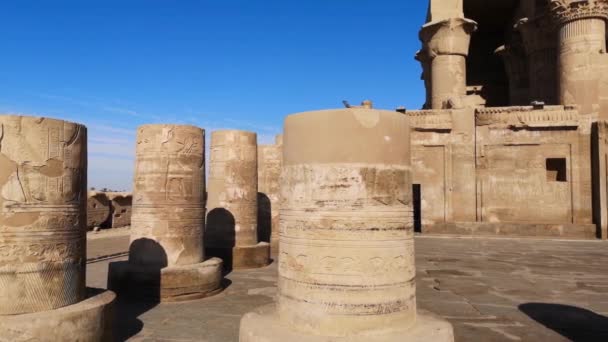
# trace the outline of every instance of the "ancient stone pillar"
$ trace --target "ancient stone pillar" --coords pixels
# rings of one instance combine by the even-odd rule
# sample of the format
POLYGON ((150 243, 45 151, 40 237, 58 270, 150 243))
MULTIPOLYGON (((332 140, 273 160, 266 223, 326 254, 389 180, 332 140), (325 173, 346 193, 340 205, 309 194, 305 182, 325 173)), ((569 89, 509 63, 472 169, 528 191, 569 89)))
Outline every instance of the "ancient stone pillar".
POLYGON ((216 293, 220 290, 221 274, 221 260, 215 258, 204 262, 203 235, 205 214, 204 149, 204 131, 198 127, 173 125, 145 125, 138 128, 132 216, 131 221, 131 243, 128 262, 113 264, 112 285, 120 292, 125 288, 142 293, 148 290, 147 296, 164 301, 175 301, 205 297, 216 293))
POLYGON ((608 17, 608 1, 592 0, 590 1, 580 1, 567 3, 566 1, 553 1, 551 11, 554 19, 558 26, 558 40, 559 44, 558 57, 558 73, 559 103, 563 105, 578 105, 581 113, 586 114, 599 111, 600 97, 600 80, 603 72, 602 68, 606 63, 606 21, 608 17))
POLYGON ((83 125, 45 118, 5 115, 0 115, 0 336, 12 341, 33 340, 70 340, 75 339, 97 341, 109 336, 105 324, 98 324, 96 320, 109 317, 114 294, 107 292, 88 298, 85 288, 86 247, 87 163, 87 133, 83 125), (68 320, 70 314, 82 314, 70 329, 59 326, 51 328, 49 322, 56 323, 62 319, 68 320), (96 325, 96 329, 87 330, 86 324, 96 325), (96 313, 86 312, 95 307, 96 313))
POLYGON ((525 53, 528 59, 529 85, 529 101, 541 101, 548 105, 553 104, 558 104, 557 97, 557 63, 556 36, 551 22, 547 16, 539 16, 533 19, 525 18, 521 19, 515 26, 520 33, 523 41, 525 53))
POLYGON ((523 48, 518 45, 503 45, 494 52, 503 59, 509 84, 509 104, 512 106, 528 105, 530 103, 529 96, 529 74, 527 62, 523 48))
POLYGON ((438 109, 451 108, 450 102, 460 102, 466 94, 466 59, 468 53, 471 35, 476 29, 476 25, 474 21, 462 18, 451 18, 449 19, 425 24, 420 31, 420 39, 423 44, 423 52, 427 55, 418 59, 427 64, 430 59, 430 71, 426 77, 430 77, 432 90, 431 101, 431 109, 438 109))
POLYGON ((110 215, 111 204, 106 193, 102 192, 92 191, 88 191, 87 208, 87 227, 89 230, 103 226, 107 225, 110 215))
POLYGON ((432 71, 431 64, 432 60, 426 50, 421 50, 416 53, 415 59, 420 62, 422 69, 421 80, 423 80, 425 88, 425 102, 422 109, 430 109, 432 106, 432 93, 433 95, 432 86, 432 71))
POLYGON ((277 303, 244 316, 241 321, 240 342, 278 341, 453 341, 452 327, 448 323, 429 316, 417 314, 415 295, 415 278, 409 130, 407 116, 395 112, 357 108, 294 114, 286 119, 283 161, 280 253, 277 303))
POLYGON ((258 145, 258 234, 263 237, 262 241, 268 241, 271 245, 271 253, 276 254, 278 250, 279 224, 279 216, 280 180, 282 153, 282 149, 280 145, 275 144, 273 145, 258 145))
POLYGON ((257 135, 251 132, 232 130, 214 131, 211 136, 209 182, 207 212, 206 246, 208 251, 213 255, 222 256, 228 268, 251 268, 264 266, 269 263, 269 253, 270 247, 267 242, 259 242, 257 222, 257 188, 258 184, 257 163, 257 135))

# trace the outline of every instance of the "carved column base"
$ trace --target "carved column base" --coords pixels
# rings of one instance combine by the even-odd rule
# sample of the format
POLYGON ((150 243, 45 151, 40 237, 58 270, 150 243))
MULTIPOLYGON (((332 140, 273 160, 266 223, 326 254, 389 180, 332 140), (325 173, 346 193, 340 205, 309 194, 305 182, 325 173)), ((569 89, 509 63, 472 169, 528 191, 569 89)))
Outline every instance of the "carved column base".
POLYGON ((404 322, 403 326, 396 326, 385 329, 347 336, 328 336, 308 334, 297 331, 294 326, 290 326, 281 321, 274 304, 259 308, 253 312, 247 314, 241 319, 239 342, 271 342, 278 341, 305 342, 366 342, 370 341, 381 342, 400 342, 404 341, 415 342, 454 342, 453 328, 450 323, 433 315, 419 310, 415 325, 404 322))
POLYGON ((115 262, 110 264, 108 279, 108 287, 121 295, 125 294, 130 298, 148 301, 174 302, 199 299, 212 296, 222 291, 222 260, 214 257, 201 263, 189 265, 171 266, 160 269, 156 268, 148 268, 131 264, 127 261, 121 262, 115 262))
POLYGON ((109 342, 113 341, 112 333, 113 311, 113 303, 116 296, 113 292, 94 289, 87 289, 91 292, 88 298, 78 303, 57 309, 28 314, 0 316, 0 339, 4 341, 12 341, 16 342, 27 341, 68 341, 109 342))

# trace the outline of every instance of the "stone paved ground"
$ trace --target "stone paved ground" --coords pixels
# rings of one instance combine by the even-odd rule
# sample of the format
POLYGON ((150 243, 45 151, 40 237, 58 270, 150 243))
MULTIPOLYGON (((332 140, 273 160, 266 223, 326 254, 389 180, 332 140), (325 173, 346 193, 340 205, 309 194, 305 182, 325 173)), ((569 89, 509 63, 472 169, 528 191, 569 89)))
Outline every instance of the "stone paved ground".
MULTIPOLYGON (((416 240, 418 306, 447 318, 455 326, 456 341, 608 341, 608 243, 600 241, 561 241, 551 240, 433 237, 420 236, 416 240)), ((263 269, 233 272, 227 276, 231 283, 223 293, 212 298, 176 304, 149 305, 119 302, 116 326, 118 340, 147 341, 238 341, 238 322, 242 315, 256 307, 272 302, 276 289, 276 264, 263 269)), ((109 254, 127 250, 128 237, 115 234, 107 238, 97 237, 89 242, 89 255, 99 257, 105 250, 109 254)), ((95 287, 105 287, 108 259, 88 264, 88 285, 95 287)))

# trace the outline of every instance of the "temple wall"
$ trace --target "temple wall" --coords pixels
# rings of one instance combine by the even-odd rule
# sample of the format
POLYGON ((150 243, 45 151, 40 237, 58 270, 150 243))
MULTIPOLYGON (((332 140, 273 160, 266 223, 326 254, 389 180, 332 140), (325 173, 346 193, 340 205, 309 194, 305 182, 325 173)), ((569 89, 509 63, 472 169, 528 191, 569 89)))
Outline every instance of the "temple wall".
POLYGON ((422 232, 463 233, 463 229, 476 232, 480 223, 492 233, 498 233, 500 229, 495 223, 509 223, 509 235, 538 235, 580 237, 594 237, 595 229, 593 223, 590 134, 591 123, 571 107, 555 106, 534 109, 529 107, 482 108, 463 110, 436 110, 407 112, 412 128, 412 154, 413 184, 420 187, 420 220, 422 232))

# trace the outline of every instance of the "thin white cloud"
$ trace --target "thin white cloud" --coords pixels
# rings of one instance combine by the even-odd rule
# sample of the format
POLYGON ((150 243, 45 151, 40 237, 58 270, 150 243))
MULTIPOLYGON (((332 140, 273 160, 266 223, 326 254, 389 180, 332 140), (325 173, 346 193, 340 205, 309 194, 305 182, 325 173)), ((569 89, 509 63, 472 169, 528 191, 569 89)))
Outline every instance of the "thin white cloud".
POLYGON ((134 145, 126 146, 122 144, 115 144, 105 143, 107 144, 99 143, 90 143, 89 141, 88 148, 89 155, 104 155, 109 157, 122 158, 134 158, 134 145))

